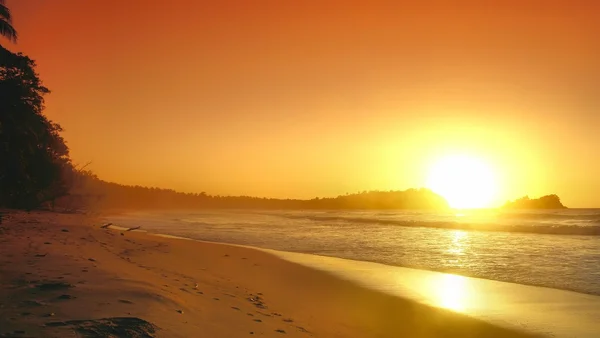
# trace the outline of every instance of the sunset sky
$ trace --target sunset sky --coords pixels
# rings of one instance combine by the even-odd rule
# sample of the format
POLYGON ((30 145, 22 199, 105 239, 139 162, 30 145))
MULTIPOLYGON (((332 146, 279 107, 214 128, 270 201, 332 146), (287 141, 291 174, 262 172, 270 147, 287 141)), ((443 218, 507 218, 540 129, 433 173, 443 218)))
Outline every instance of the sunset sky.
POLYGON ((436 159, 449 154, 463 154, 483 160, 494 170, 500 188, 495 204, 524 195, 558 194, 566 205, 574 207, 600 206, 600 2, 575 0, 517 1, 335 1, 63 0, 8 0, 20 38, 16 46, 3 39, 2 45, 37 59, 39 74, 53 93, 47 97, 47 116, 61 124, 75 163, 93 162, 91 168, 105 181, 171 188, 187 192, 305 198, 374 189, 389 190, 424 186, 429 168, 436 159))

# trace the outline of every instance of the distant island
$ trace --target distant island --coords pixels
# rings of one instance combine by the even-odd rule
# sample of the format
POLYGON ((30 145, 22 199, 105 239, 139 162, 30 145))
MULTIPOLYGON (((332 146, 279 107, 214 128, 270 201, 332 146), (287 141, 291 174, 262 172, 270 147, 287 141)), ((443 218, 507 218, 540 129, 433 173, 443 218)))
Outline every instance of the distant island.
POLYGON ((567 207, 562 204, 559 197, 555 194, 551 194, 535 199, 531 199, 527 196, 517 199, 513 201, 509 201, 501 208, 506 209, 566 209, 567 207))

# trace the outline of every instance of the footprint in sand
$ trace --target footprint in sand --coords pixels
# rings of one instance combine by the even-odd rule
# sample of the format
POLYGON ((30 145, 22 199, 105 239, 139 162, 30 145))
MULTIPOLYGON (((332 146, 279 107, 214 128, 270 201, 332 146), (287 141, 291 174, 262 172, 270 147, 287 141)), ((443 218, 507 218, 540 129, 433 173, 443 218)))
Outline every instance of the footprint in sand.
POLYGON ((65 282, 59 281, 61 282, 55 281, 53 282, 48 282, 36 285, 37 288, 42 291, 50 291, 66 289, 74 287, 73 285, 65 282))
POLYGON ((296 326, 297 329, 304 333, 310 333, 309 331, 304 328, 300 326, 296 326))
POLYGON ((73 299, 77 298, 71 295, 65 294, 62 295, 57 297, 57 299, 62 300, 67 300, 73 299))

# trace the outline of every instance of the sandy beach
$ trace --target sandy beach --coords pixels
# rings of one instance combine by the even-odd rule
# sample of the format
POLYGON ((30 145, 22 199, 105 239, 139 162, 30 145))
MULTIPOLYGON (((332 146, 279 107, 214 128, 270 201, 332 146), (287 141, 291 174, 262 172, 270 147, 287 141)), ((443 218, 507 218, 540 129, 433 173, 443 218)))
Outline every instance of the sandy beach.
POLYGON ((0 337, 237 337, 258 336, 281 337, 529 337, 529 335, 508 330, 446 310, 431 307, 363 288, 325 273, 283 260, 263 251, 234 246, 157 237, 145 233, 102 228, 101 220, 83 215, 40 212, 29 213, 5 211, 0 230, 0 337))

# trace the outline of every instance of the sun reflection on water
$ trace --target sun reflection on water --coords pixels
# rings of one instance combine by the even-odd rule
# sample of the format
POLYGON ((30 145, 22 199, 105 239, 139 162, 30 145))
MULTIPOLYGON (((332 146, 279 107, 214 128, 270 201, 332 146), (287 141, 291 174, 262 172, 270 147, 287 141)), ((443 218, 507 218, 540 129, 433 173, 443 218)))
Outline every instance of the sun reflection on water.
POLYGON ((432 294, 434 295, 434 299, 438 304, 438 306, 461 312, 469 308, 469 302, 472 301, 472 295, 466 278, 461 276, 449 274, 445 274, 436 278, 432 282, 432 294))
MULTIPOLYGON (((435 305, 456 311, 462 312, 471 307, 469 303, 473 301, 473 296, 469 286, 469 280, 462 276, 450 274, 436 276, 431 280, 430 287, 430 294, 435 305)), ((459 230, 454 230, 450 236, 450 242, 446 250, 450 257, 455 257, 455 259, 451 259, 452 265, 461 265, 460 256, 463 256, 469 245, 468 238, 468 232, 459 230)))

